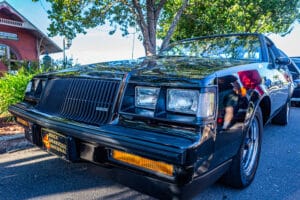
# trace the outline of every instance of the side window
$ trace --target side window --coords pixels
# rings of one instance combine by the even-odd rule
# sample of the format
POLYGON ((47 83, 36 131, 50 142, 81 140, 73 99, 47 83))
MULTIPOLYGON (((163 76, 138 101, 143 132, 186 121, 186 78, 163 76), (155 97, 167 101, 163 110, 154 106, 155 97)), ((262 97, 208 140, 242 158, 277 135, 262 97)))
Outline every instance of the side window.
POLYGON ((275 55, 271 48, 268 46, 268 55, 269 65, 271 68, 275 68, 275 55))

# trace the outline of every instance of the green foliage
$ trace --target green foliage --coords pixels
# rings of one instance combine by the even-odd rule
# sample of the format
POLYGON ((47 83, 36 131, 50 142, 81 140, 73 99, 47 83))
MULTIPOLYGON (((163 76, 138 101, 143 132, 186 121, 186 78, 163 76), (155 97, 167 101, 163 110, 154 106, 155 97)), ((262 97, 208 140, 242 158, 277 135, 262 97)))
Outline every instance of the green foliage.
MULTIPOLYGON (((223 34, 237 32, 246 32, 275 33, 284 34, 291 30, 291 25, 295 20, 300 18, 299 11, 299 0, 221 0, 217 1, 205 0, 191 0, 189 8, 185 10, 185 12, 182 16, 175 32, 172 38, 173 41, 191 37, 215 34, 223 34)), ((172 21, 172 15, 164 15, 164 18, 162 19, 160 24, 162 25, 158 31, 158 37, 163 38, 168 28, 168 24, 172 21)), ((166 6, 167 13, 172 13, 178 9, 178 5, 170 1, 169 0, 166 6)))
MULTIPOLYGON (((163 10, 163 6, 166 4, 167 0, 149 0, 143 1, 135 0, 131 1, 125 0, 45 0, 51 4, 51 8, 48 12, 51 23, 49 28, 50 36, 60 35, 71 39, 75 38, 77 33, 86 33, 86 29, 92 28, 109 23, 112 28, 108 33, 113 34, 118 29, 122 30, 123 36, 129 34, 129 29, 131 28, 140 30, 140 35, 139 36, 143 41, 146 55, 154 55, 156 50, 156 31, 158 19, 163 10)), ((186 4, 182 3, 184 9, 186 4)), ((181 2, 186 2, 189 0, 184 0, 181 2)), ((31 0, 35 2, 39 0, 31 0)))
POLYGON ((9 105, 16 103, 22 100, 24 96, 24 92, 28 83, 31 79, 33 75, 29 73, 23 69, 20 69, 16 75, 6 73, 3 77, 0 78, 0 114, 7 113, 7 108, 8 110, 9 105))
MULTIPOLYGON (((51 4, 51 10, 48 11, 49 17, 51 19, 51 23, 48 29, 50 32, 50 36, 60 35, 71 39, 75 38, 77 33, 86 33, 86 29, 95 27, 103 25, 107 22, 109 22, 112 28, 109 34, 113 34, 116 30, 118 26, 122 30, 124 35, 128 34, 128 27, 135 27, 135 20, 130 9, 130 3, 125 0, 101 0, 103 1, 97 0, 45 0, 51 4)), ((39 0, 33 0, 35 2, 39 0)))
POLYGON ((173 41, 185 38, 204 35, 238 32, 287 33, 290 29, 292 23, 299 18, 299 0, 220 0, 216 1, 206 0, 145 0, 141 1, 135 0, 131 1, 125 0, 45 0, 51 4, 51 8, 48 12, 51 23, 48 29, 51 36, 59 35, 71 39, 75 38, 78 33, 86 33, 87 29, 103 25, 109 23, 112 28, 109 34, 113 34, 118 28, 122 31, 123 35, 129 34, 130 28, 137 28, 140 32, 140 38, 142 38, 145 49, 146 55, 155 54, 156 44, 156 37, 169 41, 169 36, 168 31, 173 29, 171 24, 177 24, 176 16, 182 8, 185 10, 180 19, 176 30, 172 38, 173 41), (183 6, 185 2, 189 2, 187 7, 183 6))

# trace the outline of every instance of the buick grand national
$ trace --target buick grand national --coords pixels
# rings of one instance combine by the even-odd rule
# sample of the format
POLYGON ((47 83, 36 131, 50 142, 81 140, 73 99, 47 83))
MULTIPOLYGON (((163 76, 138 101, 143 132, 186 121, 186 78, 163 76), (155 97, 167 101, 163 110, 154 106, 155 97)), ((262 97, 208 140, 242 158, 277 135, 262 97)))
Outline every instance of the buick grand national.
POLYGON ((162 191, 156 194, 161 198, 165 195, 176 197, 187 195, 189 188, 206 186, 221 178, 223 182, 237 188, 243 188, 249 185, 253 180, 258 166, 262 142, 263 126, 269 122, 285 126, 288 123, 290 100, 293 89, 292 81, 287 66, 290 62, 289 58, 281 56, 273 42, 262 34, 231 34, 196 38, 176 42, 156 56, 143 58, 132 61, 125 61, 98 63, 35 76, 28 84, 23 102, 10 106, 9 111, 16 117, 16 121, 25 127, 25 137, 37 146, 70 161, 83 160, 110 167, 136 177, 140 177, 157 185, 161 185, 162 191))

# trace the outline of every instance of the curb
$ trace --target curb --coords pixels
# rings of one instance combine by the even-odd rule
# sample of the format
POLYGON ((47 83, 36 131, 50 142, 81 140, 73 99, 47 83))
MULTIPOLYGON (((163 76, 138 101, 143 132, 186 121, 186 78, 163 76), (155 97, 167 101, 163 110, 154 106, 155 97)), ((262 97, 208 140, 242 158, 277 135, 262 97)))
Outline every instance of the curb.
POLYGON ((25 139, 25 137, 24 133, 19 133, 21 134, 8 135, 4 136, 0 136, 0 154, 6 153, 22 149, 33 146, 25 139))

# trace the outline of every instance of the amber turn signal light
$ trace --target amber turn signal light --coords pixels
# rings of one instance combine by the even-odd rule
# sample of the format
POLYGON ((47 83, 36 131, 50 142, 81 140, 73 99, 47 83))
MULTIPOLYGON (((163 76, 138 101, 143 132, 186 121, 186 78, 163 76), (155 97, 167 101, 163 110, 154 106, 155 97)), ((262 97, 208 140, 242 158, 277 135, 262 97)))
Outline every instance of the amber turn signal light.
POLYGON ((29 123, 23 119, 18 117, 17 116, 16 121, 24 126, 29 127, 29 123))
POLYGON ((160 173, 171 176, 173 175, 174 168, 173 165, 168 164, 163 162, 157 161, 156 161, 139 156, 132 154, 116 150, 113 150, 112 153, 112 158, 118 161, 120 161, 128 164, 146 169, 160 173))
POLYGON ((46 149, 50 149, 50 146, 49 137, 47 133, 46 136, 45 134, 42 140, 43 144, 45 145, 46 149))

